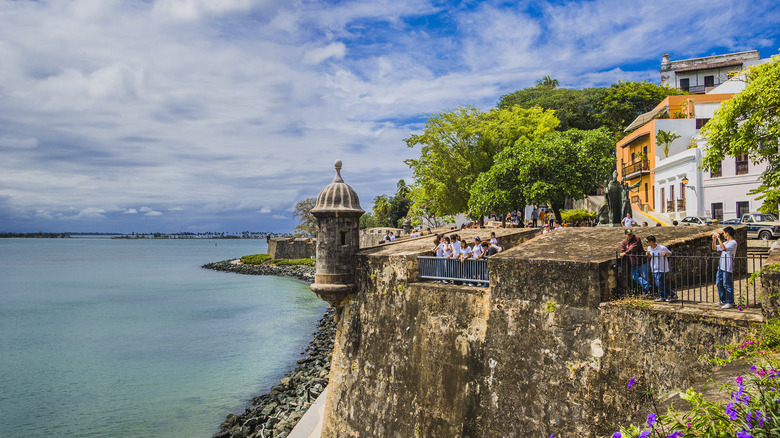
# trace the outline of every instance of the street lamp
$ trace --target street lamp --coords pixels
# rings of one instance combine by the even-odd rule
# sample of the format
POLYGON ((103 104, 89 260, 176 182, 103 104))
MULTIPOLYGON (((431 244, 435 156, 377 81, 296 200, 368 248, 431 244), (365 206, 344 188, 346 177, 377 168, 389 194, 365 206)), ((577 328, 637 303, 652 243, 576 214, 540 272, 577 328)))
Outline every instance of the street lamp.
POLYGON ((692 189, 695 193, 695 187, 693 186, 689 186, 688 184, 689 180, 687 177, 687 175, 685 175, 684 177, 683 175, 682 181, 681 181, 684 186, 684 187, 692 189))

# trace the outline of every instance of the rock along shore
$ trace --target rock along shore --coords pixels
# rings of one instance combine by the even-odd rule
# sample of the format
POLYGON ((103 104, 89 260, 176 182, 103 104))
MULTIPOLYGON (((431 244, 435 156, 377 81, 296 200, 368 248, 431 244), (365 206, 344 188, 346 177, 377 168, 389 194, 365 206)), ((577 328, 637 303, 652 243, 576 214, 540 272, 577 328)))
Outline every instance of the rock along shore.
MULTIPOLYGON (((305 357, 297 361, 297 367, 282 378, 280 383, 272 387, 269 393, 252 398, 248 407, 240 414, 229 414, 214 436, 216 438, 286 438, 306 411, 327 386, 336 329, 333 314, 333 308, 329 308, 319 322, 313 339, 305 350, 305 357)), ((314 280, 314 268, 302 266, 288 266, 244 265, 229 261, 206 264, 202 268, 252 275, 276 275, 287 276, 310 282, 314 280)))

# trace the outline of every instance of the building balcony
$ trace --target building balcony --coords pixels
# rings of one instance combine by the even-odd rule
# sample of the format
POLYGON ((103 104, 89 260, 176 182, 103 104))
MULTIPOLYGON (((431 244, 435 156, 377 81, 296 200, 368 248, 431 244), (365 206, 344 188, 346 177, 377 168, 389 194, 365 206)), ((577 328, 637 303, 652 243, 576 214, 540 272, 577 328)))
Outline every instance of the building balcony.
POLYGON ((675 201, 673 200, 667 200, 666 203, 666 211, 669 212, 674 212, 676 211, 675 206, 675 201))
POLYGON ((650 174, 651 169, 648 160, 640 160, 623 166, 622 171, 622 175, 627 179, 633 179, 641 176, 650 174))
POLYGON ((677 202, 677 211, 685 211, 686 209, 686 204, 685 199, 678 199, 677 202))

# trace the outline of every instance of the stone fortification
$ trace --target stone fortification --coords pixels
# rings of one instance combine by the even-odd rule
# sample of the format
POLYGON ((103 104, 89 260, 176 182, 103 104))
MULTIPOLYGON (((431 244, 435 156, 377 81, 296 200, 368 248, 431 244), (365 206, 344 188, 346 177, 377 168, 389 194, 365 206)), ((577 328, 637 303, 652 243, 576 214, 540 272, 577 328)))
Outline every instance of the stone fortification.
MULTIPOLYGON (((614 257, 623 235, 622 229, 569 228, 542 236, 535 230, 498 230, 500 243, 509 249, 489 259, 491 287, 483 288, 417 282, 417 256, 427 252, 428 241, 409 241, 360 251, 357 256, 357 291, 344 309, 337 333, 322 437, 439 437, 483 437, 594 436, 616 430, 618 425, 642 417, 640 392, 626 390, 627 381, 634 376, 643 384, 653 383, 657 393, 684 388, 705 378, 710 367, 696 359, 703 354, 715 354, 709 345, 733 342, 750 323, 761 320, 760 313, 662 305, 630 306, 611 302, 615 282, 614 257)), ((678 227, 672 228, 636 229, 640 238, 651 233, 674 250, 709 252, 711 227, 678 227)), ((745 228, 739 227, 738 240, 745 243, 745 228)), ((460 232, 470 240, 480 230, 460 232)))
POLYGON ((295 259, 310 258, 315 256, 316 244, 316 240, 312 238, 272 238, 268 243, 268 254, 275 259, 295 259))
POLYGON ((398 228, 377 227, 375 228, 361 229, 359 233, 359 242, 360 248, 375 246, 375 245, 382 244, 387 231, 393 232, 396 238, 402 237, 403 230, 398 228))

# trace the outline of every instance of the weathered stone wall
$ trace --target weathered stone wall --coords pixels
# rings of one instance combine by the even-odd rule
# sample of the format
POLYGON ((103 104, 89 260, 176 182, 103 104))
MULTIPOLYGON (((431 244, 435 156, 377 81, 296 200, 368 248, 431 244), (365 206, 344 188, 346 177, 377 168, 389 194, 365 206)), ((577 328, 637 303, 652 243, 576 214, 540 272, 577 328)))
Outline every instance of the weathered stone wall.
POLYGON ((316 240, 312 238, 272 238, 268 243, 268 254, 275 259, 291 259, 310 258, 315 256, 316 244, 316 240))
MULTIPOLYGON (((683 387, 705 377, 709 366, 697 360, 700 355, 712 352, 708 344, 732 343, 757 314, 744 316, 651 304, 642 309, 608 302, 614 282, 614 252, 622 237, 622 229, 573 228, 538 237, 490 258, 491 288, 476 288, 415 282, 418 250, 385 248, 361 251, 358 256, 358 291, 344 311, 337 333, 322 437, 486 437, 589 436, 616 430, 617 426, 646 413, 639 410, 640 393, 627 391, 626 384, 633 375, 643 382, 653 382, 658 392, 683 387)), ((671 243, 672 249, 686 245, 706 253, 707 229, 678 228, 652 229, 662 243, 671 243)), ((536 231, 498 237, 502 242, 519 241, 536 236, 536 231)))
POLYGON ((403 230, 396 228, 379 227, 377 228, 360 229, 359 236, 359 244, 360 248, 371 247, 382 243, 387 231, 392 231, 397 238, 401 237, 403 230))
POLYGON ((766 319, 780 317, 780 267, 780 240, 773 245, 768 258, 763 265, 764 269, 760 278, 762 290, 762 296, 761 300, 762 306, 762 311, 766 319))

